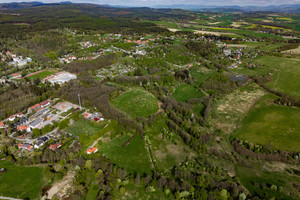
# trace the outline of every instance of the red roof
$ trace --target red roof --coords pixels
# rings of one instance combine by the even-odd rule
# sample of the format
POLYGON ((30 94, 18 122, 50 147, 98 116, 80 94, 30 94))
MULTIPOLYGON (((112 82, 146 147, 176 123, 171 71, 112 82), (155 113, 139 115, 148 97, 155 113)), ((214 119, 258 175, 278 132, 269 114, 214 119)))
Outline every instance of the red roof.
POLYGON ((58 143, 59 144, 53 144, 49 146, 49 149, 54 150, 60 147, 62 145, 58 143))
POLYGON ((38 107, 39 106, 41 105, 39 104, 37 104, 31 107, 30 108, 30 109, 34 109, 38 107))
POLYGON ((28 127, 29 126, 19 125, 17 128, 17 129, 23 131, 21 130, 26 130, 28 127))
POLYGON ((90 116, 92 114, 88 113, 84 113, 84 117, 86 117, 86 118, 90 116))
POLYGON ((42 106, 46 105, 51 102, 48 100, 45 101, 40 103, 41 107, 42 106))
POLYGON ((5 123, 4 122, 0 122, 0 127, 3 127, 5 123))
POLYGON ((98 118, 94 118, 94 122, 95 120, 96 122, 100 120, 98 118))
POLYGON ((18 146, 19 148, 23 147, 23 143, 19 143, 18 146))
POLYGON ((94 147, 87 150, 88 153, 92 153, 98 150, 98 148, 94 147))

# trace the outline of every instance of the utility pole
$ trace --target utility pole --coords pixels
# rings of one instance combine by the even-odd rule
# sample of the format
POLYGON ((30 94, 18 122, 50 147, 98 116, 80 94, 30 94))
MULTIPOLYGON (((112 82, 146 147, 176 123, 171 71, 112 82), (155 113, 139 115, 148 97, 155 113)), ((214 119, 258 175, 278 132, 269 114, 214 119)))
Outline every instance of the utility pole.
POLYGON ((81 102, 80 98, 80 94, 78 94, 79 103, 80 107, 80 110, 82 110, 81 102))

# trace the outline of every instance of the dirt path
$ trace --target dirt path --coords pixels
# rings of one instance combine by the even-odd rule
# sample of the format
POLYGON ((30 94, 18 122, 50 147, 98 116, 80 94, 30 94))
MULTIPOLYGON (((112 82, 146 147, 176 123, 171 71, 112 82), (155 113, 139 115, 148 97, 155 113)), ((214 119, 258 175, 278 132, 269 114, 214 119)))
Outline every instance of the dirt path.
POLYGON ((8 197, 6 197, 0 196, 0 199, 7 200, 23 200, 21 199, 14 198, 8 197))
POLYGON ((73 181, 75 174, 75 172, 71 171, 69 171, 67 175, 60 181, 56 183, 49 189, 47 193, 48 193, 48 199, 52 199, 52 198, 55 194, 59 193, 60 196, 63 196, 64 193, 63 190, 65 191, 67 188, 71 187, 71 182, 73 181))
MULTIPOLYGON (((94 142, 89 148, 93 148, 99 141, 99 140, 106 139, 105 137, 104 139, 102 135, 101 137, 100 137, 95 141, 94 142)), ((105 134, 108 135, 112 132, 110 131, 105 134)), ((103 142, 106 142, 106 140, 103 140, 103 142)))

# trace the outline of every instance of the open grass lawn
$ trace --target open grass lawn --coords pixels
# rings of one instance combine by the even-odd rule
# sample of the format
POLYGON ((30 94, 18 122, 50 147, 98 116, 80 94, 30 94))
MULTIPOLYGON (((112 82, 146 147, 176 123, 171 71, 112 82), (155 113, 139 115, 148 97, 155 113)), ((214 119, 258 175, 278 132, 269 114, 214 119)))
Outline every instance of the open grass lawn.
POLYGON ((176 89, 172 96, 178 101, 183 102, 185 102, 191 99, 196 98, 204 97, 205 95, 203 93, 193 86, 189 84, 183 84, 177 88, 176 89))
POLYGON ((151 168, 150 157, 145 147, 145 145, 139 134, 131 140, 130 143, 123 147, 122 147, 131 137, 127 135, 123 135, 125 136, 120 136, 114 139, 108 143, 104 143, 99 146, 99 152, 109 159, 113 163, 123 168, 128 172, 137 172, 141 174, 146 173, 151 175, 151 168))
POLYGON ((211 71, 203 72, 194 70, 190 72, 193 79, 195 79, 194 84, 198 86, 203 83, 210 77, 213 75, 214 75, 219 72, 214 71, 211 71))
POLYGON ((7 171, 0 175, 0 196, 12 197, 26 199, 24 198, 34 199, 38 199, 39 193, 41 188, 44 184, 43 181, 42 168, 36 167, 20 167, 11 162, 5 161, 0 161, 0 168, 5 168, 7 171))
POLYGON ((55 74, 53 73, 57 73, 57 70, 45 70, 47 71, 43 71, 41 72, 28 77, 30 80, 34 80, 38 78, 41 79, 43 79, 50 75, 55 74))
POLYGON ((299 178, 286 175, 286 173, 272 172, 265 172, 259 171, 253 168, 251 168, 241 165, 236 165, 237 176, 243 185, 248 189, 250 193, 254 195, 258 195, 262 199, 271 199, 275 197, 274 199, 282 199, 289 200, 298 199, 296 196, 297 193, 295 188, 292 187, 293 183, 299 184, 299 178), (277 191, 272 190, 270 186, 275 185, 277 186, 277 191), (290 192, 291 196, 286 195, 284 192, 290 192))
POLYGON ((125 112, 130 116, 134 118, 137 117, 148 117, 152 114, 156 113, 158 110, 158 102, 156 97, 152 94, 144 90, 138 88, 134 88, 127 91, 120 95, 115 99, 112 100, 112 104, 116 107, 125 112))
POLYGON ((65 131, 72 134, 76 136, 80 136, 82 134, 88 134, 90 136, 94 135, 96 133, 101 130, 101 127, 99 126, 97 126, 92 122, 88 120, 82 119, 80 119, 80 120, 76 122, 71 126, 67 128, 66 129, 65 131))
POLYGON ((300 125, 299 121, 300 117, 300 109, 298 108, 274 105, 272 103, 276 97, 272 95, 266 95, 260 100, 256 103, 254 107, 243 120, 241 128, 235 133, 233 135, 239 138, 255 144, 265 145, 269 145, 273 148, 287 151, 291 152, 295 151, 298 152, 300 151, 300 147, 299 143, 300 139, 300 125))
POLYGON ((256 62, 269 66, 271 68, 275 69, 273 76, 273 81, 268 85, 271 87, 277 90, 300 98, 300 66, 300 60, 295 60, 284 58, 268 56, 257 57, 256 62))

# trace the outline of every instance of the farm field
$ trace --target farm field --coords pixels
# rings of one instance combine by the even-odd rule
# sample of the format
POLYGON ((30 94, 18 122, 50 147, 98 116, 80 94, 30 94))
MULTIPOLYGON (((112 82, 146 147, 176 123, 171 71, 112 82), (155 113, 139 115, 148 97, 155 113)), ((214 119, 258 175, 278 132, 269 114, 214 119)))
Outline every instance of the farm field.
POLYGON ((67 127, 65 131, 72 134, 76 136, 80 136, 82 134, 86 134, 90 136, 94 135, 96 133, 101 130, 101 127, 97 126, 95 126, 93 122, 83 119, 78 120, 80 121, 75 122, 72 126, 68 127, 67 127))
POLYGON ((277 90, 296 97, 300 98, 300 82, 299 78, 300 72, 300 60, 295 60, 286 58, 269 56, 258 56, 254 61, 260 64, 266 65, 265 67, 253 69, 249 69, 245 67, 240 67, 232 71, 236 71, 235 72, 251 76, 264 75, 272 74, 273 79, 270 83, 266 84, 273 89, 277 90))
POLYGON ((108 143, 103 143, 99 148, 99 152, 112 161, 112 163, 116 164, 120 167, 124 168, 128 172, 137 172, 141 174, 146 173, 151 175, 151 168, 150 157, 148 153, 142 140, 140 135, 135 136, 127 145, 123 146, 126 142, 128 142, 131 136, 126 135, 120 136, 114 139, 108 143))
POLYGON ((13 163, 8 161, 0 161, 0 168, 5 168, 7 171, 0 176, 0 196, 12 197, 26 199, 24 198, 33 199, 37 199, 41 188, 44 184, 43 179, 42 168, 36 167, 21 167, 17 166, 13 163))
POLYGON ((270 67, 271 68, 275 69, 273 76, 273 81, 267 85, 277 90, 290 94, 290 95, 300 97, 300 81, 299 77, 300 73, 300 61, 285 58, 266 56, 262 56, 264 57, 258 57, 255 61, 270 67))
POLYGON ((201 91, 197 90, 194 86, 187 84, 183 84, 177 88, 176 89, 172 96, 178 101, 183 102, 185 102, 191 99, 196 98, 204 97, 205 96, 201 91))
POLYGON ((127 91, 120 95, 115 99, 111 101, 114 106, 125 112, 130 116, 134 118, 137 117, 148 117, 152 114, 156 113, 158 110, 158 102, 155 96, 152 94, 144 90, 138 88, 134 88, 127 91))
POLYGON ((274 197, 277 199, 281 199, 292 200, 297 199, 296 196, 288 196, 284 193, 288 192, 296 195, 296 191, 297 189, 292 186, 299 181, 297 177, 287 176, 286 174, 278 172, 273 172, 259 171, 253 168, 249 168, 240 164, 236 166, 236 168, 238 177, 242 184, 248 189, 251 194, 255 194, 261 196, 265 196, 265 199, 270 199, 274 197), (271 189, 272 185, 277 187, 275 191, 275 189, 271 189))
POLYGON ((58 72, 57 70, 44 70, 46 71, 42 71, 38 73, 31 75, 30 75, 27 77, 31 80, 34 80, 38 78, 41 79, 43 79, 50 75, 54 74, 58 72))
POLYGON ((299 122, 300 116, 300 112, 299 108, 288 107, 275 105, 272 102, 277 98, 272 95, 266 95, 259 100, 255 105, 253 109, 249 112, 242 122, 241 128, 236 132, 232 135, 241 139, 246 140, 251 143, 270 146, 273 149, 277 149, 291 152, 296 151, 300 151, 299 140, 300 142, 300 126, 299 122))

